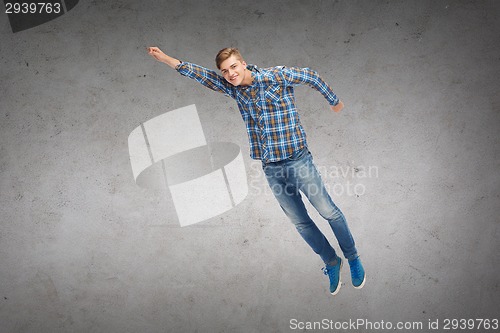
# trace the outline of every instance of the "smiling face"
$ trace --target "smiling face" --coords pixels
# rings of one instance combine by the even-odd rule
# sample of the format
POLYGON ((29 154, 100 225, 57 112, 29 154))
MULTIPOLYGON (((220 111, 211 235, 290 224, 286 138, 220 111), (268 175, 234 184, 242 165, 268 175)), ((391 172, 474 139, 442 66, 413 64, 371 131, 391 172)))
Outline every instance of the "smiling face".
POLYGON ((230 83, 235 86, 244 85, 249 85, 252 80, 250 71, 246 67, 247 65, 245 61, 233 54, 228 58, 221 63, 219 68, 224 78, 230 83))

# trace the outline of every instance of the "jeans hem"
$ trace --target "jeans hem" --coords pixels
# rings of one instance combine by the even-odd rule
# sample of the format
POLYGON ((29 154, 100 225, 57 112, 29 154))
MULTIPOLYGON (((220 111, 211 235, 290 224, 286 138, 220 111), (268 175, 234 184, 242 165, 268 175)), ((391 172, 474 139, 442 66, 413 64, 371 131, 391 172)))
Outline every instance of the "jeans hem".
POLYGON ((348 259, 346 260, 351 261, 357 259, 359 256, 356 252, 355 254, 345 258, 348 259))

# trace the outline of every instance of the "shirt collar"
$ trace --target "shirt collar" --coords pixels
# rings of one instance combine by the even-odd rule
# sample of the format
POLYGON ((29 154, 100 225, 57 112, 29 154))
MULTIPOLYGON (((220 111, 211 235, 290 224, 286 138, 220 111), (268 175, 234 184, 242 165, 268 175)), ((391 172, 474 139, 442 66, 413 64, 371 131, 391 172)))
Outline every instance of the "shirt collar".
POLYGON ((260 72, 260 69, 255 65, 251 64, 247 64, 247 69, 248 69, 253 72, 255 71, 256 72, 260 72))
POLYGON ((253 79, 253 81, 251 85, 247 86, 239 86, 238 88, 242 90, 246 90, 254 86, 260 79, 261 70, 255 65, 251 64, 247 64, 247 67, 246 67, 250 72, 253 79))

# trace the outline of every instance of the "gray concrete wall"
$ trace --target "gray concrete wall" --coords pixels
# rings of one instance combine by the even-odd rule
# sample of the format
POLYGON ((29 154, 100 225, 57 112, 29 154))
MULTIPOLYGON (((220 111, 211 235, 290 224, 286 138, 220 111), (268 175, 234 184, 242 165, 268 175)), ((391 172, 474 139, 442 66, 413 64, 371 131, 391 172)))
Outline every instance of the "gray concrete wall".
MULTIPOLYGON (((374 322, 427 322, 449 318, 500 318, 499 266, 500 122, 500 1, 119 1, 82 1, 65 15, 42 25, 13 34, 6 15, 0 15, 0 190, 0 324, 4 332, 291 332, 290 320, 309 321, 331 320, 336 322, 364 319, 374 322), (263 67, 278 65, 313 67, 328 81, 347 107, 339 114, 332 113, 321 95, 306 87, 297 89, 297 102, 316 164, 325 168, 324 181, 337 189, 332 197, 346 215, 369 277, 363 290, 353 289, 345 265, 343 287, 336 297, 329 296, 327 279, 321 272, 322 263, 293 228, 266 187, 258 162, 249 159, 246 133, 234 101, 202 87, 149 57, 144 48, 155 45, 173 56, 213 68, 214 55, 224 46, 238 46, 248 62, 263 67), (127 147, 128 134, 146 120, 192 103, 197 106, 208 142, 234 142, 243 149, 250 187, 248 197, 233 210, 204 222, 181 229, 168 193, 146 190, 134 184, 127 147), (373 168, 373 173, 364 177, 353 173, 337 176, 330 171, 373 168), (347 193, 349 184, 358 186, 358 195, 347 193)), ((310 211, 337 250, 338 246, 322 218, 310 211)))

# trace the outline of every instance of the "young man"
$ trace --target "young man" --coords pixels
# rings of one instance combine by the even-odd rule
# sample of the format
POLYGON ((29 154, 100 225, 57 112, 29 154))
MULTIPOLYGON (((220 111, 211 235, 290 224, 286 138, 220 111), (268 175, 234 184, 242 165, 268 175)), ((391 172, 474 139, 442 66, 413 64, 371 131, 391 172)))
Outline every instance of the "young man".
POLYGON ((350 266, 352 282, 355 288, 363 288, 366 276, 344 216, 331 199, 313 162, 313 157, 307 148, 306 135, 300 121, 295 105, 294 86, 305 84, 320 92, 328 102, 333 111, 338 112, 343 108, 343 104, 316 72, 308 68, 278 67, 263 69, 247 64, 236 48, 224 48, 216 55, 216 64, 222 75, 203 67, 168 56, 156 47, 149 47, 148 52, 151 56, 177 70, 180 74, 193 79, 212 90, 220 92, 236 100, 242 117, 245 123, 249 140, 251 158, 262 160, 262 166, 268 182, 281 207, 303 238, 325 263, 324 274, 329 276, 331 294, 337 294, 341 285, 341 269, 343 261, 336 253, 325 237, 308 215, 300 193, 304 194, 315 208, 329 223, 350 266))

